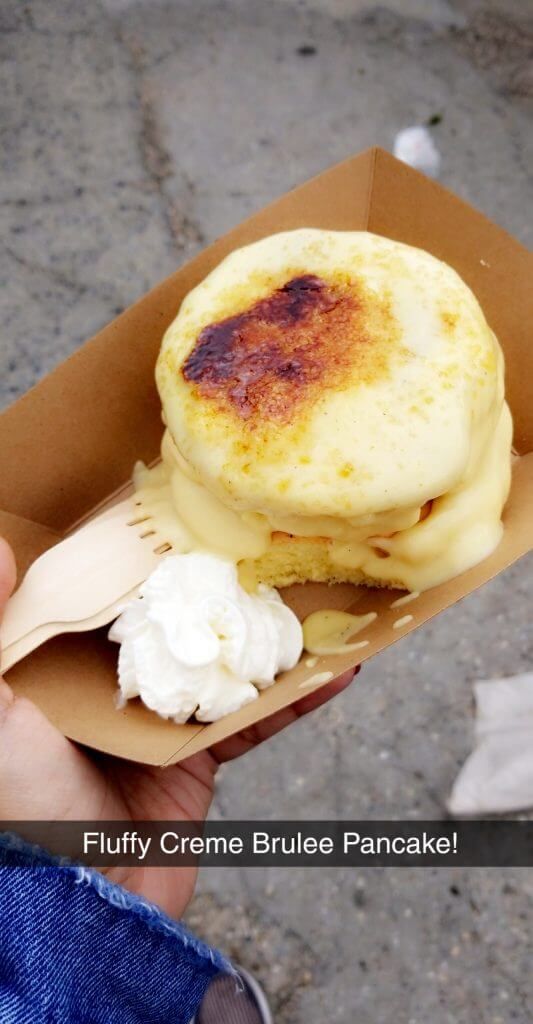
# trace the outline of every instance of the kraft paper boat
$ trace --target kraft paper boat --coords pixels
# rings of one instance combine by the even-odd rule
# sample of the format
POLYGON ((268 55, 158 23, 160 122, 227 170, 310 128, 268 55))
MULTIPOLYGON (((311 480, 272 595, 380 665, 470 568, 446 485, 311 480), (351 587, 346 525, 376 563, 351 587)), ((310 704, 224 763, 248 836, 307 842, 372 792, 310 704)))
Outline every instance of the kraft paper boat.
POLYGON ((424 593, 405 608, 390 608, 397 593, 342 585, 331 587, 313 584, 291 588, 283 595, 300 616, 322 607, 379 613, 364 635, 370 643, 358 651, 322 658, 311 668, 303 661, 247 706, 213 724, 174 725, 159 718, 135 700, 118 712, 115 707, 117 647, 106 640, 106 631, 57 637, 10 670, 7 677, 15 692, 30 697, 66 736, 96 749, 149 764, 171 764, 287 706, 312 689, 314 677, 338 673, 370 657, 492 578, 533 547, 533 346, 531 335, 533 316, 532 259, 526 248, 447 190, 375 148, 338 165, 278 200, 214 243, 117 318, 0 417, 0 533, 12 543, 21 575, 37 556, 100 509, 127 495, 133 463, 140 458, 149 463, 157 458, 162 431, 160 405, 154 383, 154 367, 163 332, 175 316, 182 299, 230 250, 274 232, 304 226, 335 229, 365 229, 426 249, 455 268, 474 291, 506 354, 507 392, 514 418, 516 451, 511 496, 505 511, 505 533, 501 544, 489 559, 456 579, 424 593))

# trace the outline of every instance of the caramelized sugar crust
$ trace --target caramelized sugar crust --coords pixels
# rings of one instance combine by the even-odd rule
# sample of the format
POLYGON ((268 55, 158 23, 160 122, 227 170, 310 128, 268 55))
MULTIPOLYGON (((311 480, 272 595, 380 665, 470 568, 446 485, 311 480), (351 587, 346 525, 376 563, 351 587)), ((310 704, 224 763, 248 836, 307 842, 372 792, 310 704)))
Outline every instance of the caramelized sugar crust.
POLYGON ((199 335, 193 348, 181 369, 184 379, 193 386, 197 395, 232 413, 242 421, 289 421, 310 406, 327 390, 342 388, 355 381, 368 383, 387 372, 390 347, 396 335, 396 326, 386 299, 369 293, 360 282, 347 279, 332 283, 310 273, 293 277, 280 287, 242 312, 206 326, 199 335))

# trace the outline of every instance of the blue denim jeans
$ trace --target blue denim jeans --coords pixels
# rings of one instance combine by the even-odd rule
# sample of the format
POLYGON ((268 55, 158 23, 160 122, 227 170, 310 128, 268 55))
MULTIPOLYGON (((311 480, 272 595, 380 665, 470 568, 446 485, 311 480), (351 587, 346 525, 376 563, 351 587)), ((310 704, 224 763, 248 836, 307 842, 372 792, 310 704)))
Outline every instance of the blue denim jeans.
POLYGON ((98 871, 55 861, 39 848, 29 847, 17 838, 3 834, 0 839, 0 1024, 189 1024, 212 978, 220 972, 234 971, 225 959, 152 904, 107 881, 98 871))

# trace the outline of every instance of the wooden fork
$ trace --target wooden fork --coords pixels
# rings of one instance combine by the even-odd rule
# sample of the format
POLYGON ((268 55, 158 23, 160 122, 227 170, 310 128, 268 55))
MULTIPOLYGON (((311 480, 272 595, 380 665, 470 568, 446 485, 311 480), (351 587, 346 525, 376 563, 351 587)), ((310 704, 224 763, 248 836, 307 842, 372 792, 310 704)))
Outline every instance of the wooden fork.
POLYGON ((65 632, 90 630, 108 624, 118 615, 120 606, 137 593, 140 586, 155 568, 163 556, 171 550, 171 546, 158 532, 156 521, 143 510, 141 502, 134 495, 102 513, 70 536, 48 550, 32 564, 18 589, 7 604, 0 635, 2 643, 1 670, 5 672, 48 639, 65 632))

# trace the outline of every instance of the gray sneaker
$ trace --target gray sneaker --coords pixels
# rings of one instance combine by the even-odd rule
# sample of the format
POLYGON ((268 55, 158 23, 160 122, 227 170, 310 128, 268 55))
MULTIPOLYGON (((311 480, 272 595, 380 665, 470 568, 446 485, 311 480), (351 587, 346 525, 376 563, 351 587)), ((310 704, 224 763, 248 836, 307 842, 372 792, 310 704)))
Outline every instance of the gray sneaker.
POLYGON ((209 986, 195 1017, 191 1024, 273 1024, 272 1018, 264 991, 255 978, 242 968, 237 968, 241 984, 235 976, 225 975, 218 975, 209 986))

